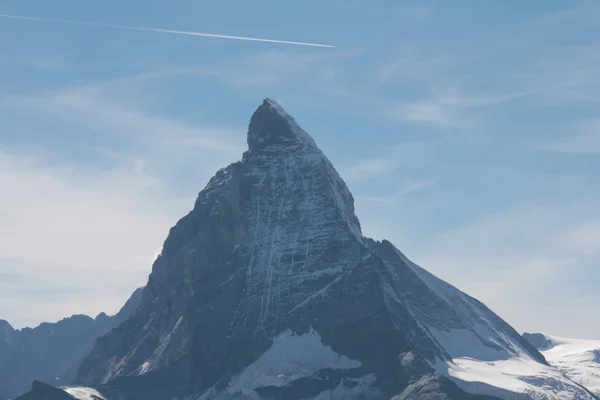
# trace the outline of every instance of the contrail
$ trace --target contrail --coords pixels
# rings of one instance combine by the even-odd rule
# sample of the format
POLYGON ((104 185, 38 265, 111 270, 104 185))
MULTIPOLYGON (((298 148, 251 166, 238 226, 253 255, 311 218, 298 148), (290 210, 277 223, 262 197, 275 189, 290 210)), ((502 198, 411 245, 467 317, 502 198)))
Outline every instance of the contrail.
POLYGON ((144 31, 173 34, 214 38, 235 40, 260 42, 293 45, 330 48, 334 48, 335 46, 323 44, 289 41, 268 39, 248 37, 235 36, 197 32, 149 28, 125 26, 86 22, 40 18, 32 17, 9 15, 0 14, 0 18, 19 19, 24 20, 48 22, 64 24, 80 25, 129 30, 144 31))

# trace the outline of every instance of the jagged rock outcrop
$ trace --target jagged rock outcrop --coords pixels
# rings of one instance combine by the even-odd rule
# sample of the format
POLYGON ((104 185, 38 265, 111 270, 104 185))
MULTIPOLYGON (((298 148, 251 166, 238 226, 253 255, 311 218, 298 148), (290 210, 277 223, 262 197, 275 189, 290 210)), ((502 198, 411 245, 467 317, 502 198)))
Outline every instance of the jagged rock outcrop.
POLYGON ((390 400, 469 400, 482 399, 482 396, 473 395, 466 393, 448 379, 438 374, 425 375, 417 381, 411 383, 400 395, 395 396, 390 400))

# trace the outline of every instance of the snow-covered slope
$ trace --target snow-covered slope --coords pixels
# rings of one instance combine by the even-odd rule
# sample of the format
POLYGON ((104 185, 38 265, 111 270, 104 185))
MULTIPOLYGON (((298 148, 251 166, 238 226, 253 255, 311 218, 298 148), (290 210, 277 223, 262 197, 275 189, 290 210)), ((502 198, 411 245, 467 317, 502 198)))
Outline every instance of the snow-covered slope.
MULTIPOLYGON (((425 326, 441 349, 449 357, 441 357, 432 362, 428 360, 437 372, 451 379, 467 392, 488 395, 506 399, 574 400, 593 398, 587 392, 548 364, 533 346, 504 321, 480 302, 431 274, 408 259, 398 249, 392 248, 395 255, 410 268, 429 289, 436 295, 436 299, 428 298, 422 304, 419 298, 411 300, 408 288, 398 288, 416 319, 425 326)), ((391 273, 397 273, 400 268, 392 268, 391 273)), ((388 252, 387 261, 394 259, 388 252)), ((384 241, 383 245, 394 246, 384 241)))
POLYGON ((523 336, 539 349, 551 365, 567 376, 575 382, 585 387, 600 397, 600 340, 593 340, 571 339, 561 338, 541 333, 530 334, 526 332, 523 336))

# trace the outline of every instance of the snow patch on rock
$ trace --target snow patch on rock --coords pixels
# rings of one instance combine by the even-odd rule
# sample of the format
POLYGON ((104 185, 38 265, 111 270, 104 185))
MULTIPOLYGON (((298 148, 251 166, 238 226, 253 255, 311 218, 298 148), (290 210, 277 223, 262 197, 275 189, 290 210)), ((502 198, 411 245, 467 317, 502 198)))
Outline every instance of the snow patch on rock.
POLYGON ((78 400, 108 400, 103 396, 96 390, 91 388, 85 387, 65 387, 61 389, 63 390, 78 400))
POLYGON ((329 347, 323 344, 320 336, 312 327, 309 333, 298 335, 288 330, 276 337, 270 348, 255 361, 230 381, 228 393, 242 392, 252 389, 269 386, 285 386, 300 378, 312 376, 320 370, 329 368, 339 370, 345 370, 357 368, 361 366, 360 362, 339 354, 329 347))

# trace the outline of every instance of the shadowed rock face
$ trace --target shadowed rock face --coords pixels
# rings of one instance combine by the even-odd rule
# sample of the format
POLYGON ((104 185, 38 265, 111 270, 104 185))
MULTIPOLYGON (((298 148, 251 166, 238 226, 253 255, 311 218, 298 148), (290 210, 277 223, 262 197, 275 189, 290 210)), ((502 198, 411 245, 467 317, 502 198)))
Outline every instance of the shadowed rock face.
POLYGON ((15 400, 74 400, 75 398, 64 391, 53 386, 39 381, 34 381, 32 385, 31 391, 23 395, 16 398, 15 400))
POLYGON ((25 328, 21 330, 15 330, 5 321, 0 320, 0 399, 10 398, 25 392, 30 388, 33 380, 37 380, 56 385, 63 385, 70 384, 75 376, 79 364, 88 354, 92 350, 94 343, 99 336, 109 331, 132 314, 141 301, 141 290, 137 290, 117 315, 110 317, 103 313, 99 315, 94 319, 84 315, 76 315, 62 320, 56 323, 43 323, 35 328, 25 328))
POLYGON ((492 397, 482 396, 478 396, 466 393, 453 383, 441 375, 433 374, 431 375, 425 375, 417 381, 411 383, 401 394, 395 396, 390 400, 475 400, 492 399, 492 397))
POLYGON ((14 400, 75 400, 75 398, 66 392, 53 386, 43 382, 37 381, 33 381, 33 385, 31 386, 31 390, 25 394, 18 397, 14 400))
POLYGON ((547 337, 540 333, 523 333, 524 340, 525 339, 538 350, 547 350, 553 347, 553 343, 547 337))

